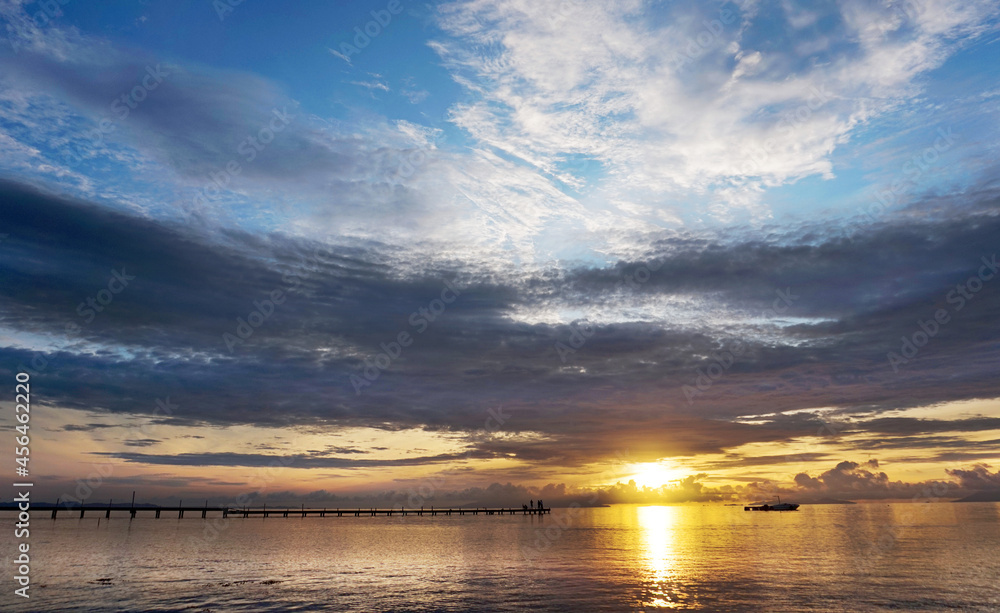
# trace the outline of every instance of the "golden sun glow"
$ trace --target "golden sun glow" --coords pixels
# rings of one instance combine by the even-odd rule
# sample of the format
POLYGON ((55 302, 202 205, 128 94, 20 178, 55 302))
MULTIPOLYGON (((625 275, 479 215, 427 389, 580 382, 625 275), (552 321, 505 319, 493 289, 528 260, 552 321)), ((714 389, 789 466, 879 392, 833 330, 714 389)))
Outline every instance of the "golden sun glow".
POLYGON ((668 461, 661 461, 655 462, 633 464, 632 468, 633 473, 628 478, 634 480, 637 486, 655 488, 677 481, 688 475, 685 470, 674 465, 668 461))

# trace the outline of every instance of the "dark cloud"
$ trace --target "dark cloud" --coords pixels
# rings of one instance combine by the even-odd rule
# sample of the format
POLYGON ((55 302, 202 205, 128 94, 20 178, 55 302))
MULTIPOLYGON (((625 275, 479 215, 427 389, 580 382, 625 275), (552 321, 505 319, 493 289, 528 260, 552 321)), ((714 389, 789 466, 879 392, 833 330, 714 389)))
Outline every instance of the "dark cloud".
POLYGON ((840 492, 863 490, 874 490, 885 491, 889 486, 889 479, 885 472, 875 472, 878 468, 878 461, 873 459, 861 464, 850 461, 844 461, 839 463, 833 468, 820 475, 817 480, 830 490, 840 492))
POLYGON ((361 449, 354 447, 330 446, 326 446, 326 454, 366 454, 371 452, 367 449, 361 449))
MULTIPOLYGON (((941 420, 877 417, 880 411, 965 399, 998 397, 1000 285, 990 281, 960 310, 945 297, 995 253, 1000 217, 976 211, 963 219, 912 220, 869 227, 848 236, 818 230, 804 239, 784 236, 771 242, 685 238, 649 244, 655 271, 640 288, 623 290, 619 280, 643 262, 560 271, 545 278, 484 276, 463 265, 411 274, 387 265, 384 245, 324 245, 280 234, 263 235, 182 227, 5 183, 0 186, 0 225, 9 236, 2 244, 0 307, 5 327, 22 335, 61 339, 60 349, 44 351, 45 403, 109 414, 153 416, 158 424, 408 428, 470 432, 488 427, 489 409, 501 406, 510 417, 499 428, 532 436, 478 441, 477 452, 572 468, 612 458, 627 450, 641 462, 666 456, 722 452, 742 444, 818 435, 825 422, 815 415, 781 413, 815 406, 868 415, 865 420, 848 420, 846 433, 883 434, 878 446, 961 446, 961 437, 940 434, 995 430, 1000 420, 987 417, 941 420), (777 289, 797 296, 789 308, 806 323, 680 326, 648 322, 594 323, 590 334, 564 364, 557 349, 579 326, 531 324, 513 318, 514 310, 604 302, 625 308, 635 297, 710 296, 738 312, 757 313, 773 306, 777 289), (939 308, 948 308, 953 318, 896 374, 885 357, 939 308), (736 338, 747 348, 714 383, 689 403, 682 392, 736 338), (415 339, 359 396, 350 384, 402 330, 415 339), (284 299, 246 341, 227 348, 224 338, 276 289, 284 299), (410 322, 411 315, 441 295, 447 281, 461 294, 422 334, 410 322), (107 287, 117 271, 136 277, 88 322, 77 306, 107 287), (751 425, 733 421, 748 414, 773 415, 751 425)), ((0 348, 0 362, 8 375, 21 365, 39 365, 39 355, 16 345, 0 348)), ((185 463, 222 461, 225 457, 194 454, 185 463)), ((150 461, 177 462, 169 457, 152 456, 150 461)))
POLYGON ((389 459, 356 459, 300 454, 295 454, 282 456, 267 454, 245 454, 224 452, 192 453, 183 453, 175 455, 160 455, 126 452, 91 452, 92 455, 116 458, 127 462, 157 465, 194 466, 293 467, 298 468, 341 468, 345 469, 379 467, 427 465, 470 459, 480 459, 493 456, 480 453, 457 453, 389 459))
POLYGON ((773 494, 798 495, 810 500, 828 500, 907 499, 914 501, 949 500, 967 494, 973 489, 961 479, 954 481, 934 480, 914 483, 891 480, 887 473, 881 470, 878 460, 870 459, 864 462, 845 460, 815 477, 803 471, 794 477, 795 488, 789 488, 777 484, 753 485, 760 491, 770 490, 773 494))
POLYGON ((945 448, 962 449, 967 451, 978 450, 995 450, 1000 440, 977 441, 955 436, 928 436, 898 436, 886 438, 879 438, 848 442, 846 445, 853 449, 866 451, 896 449, 911 449, 916 450, 945 448))
POLYGON ((112 428, 117 426, 109 424, 93 423, 87 424, 69 424, 63 427, 63 431, 92 431, 105 428, 112 428))
POLYGON ((805 413, 778 414, 744 417, 744 421, 790 430, 796 430, 804 434, 832 437, 843 437, 860 434, 885 434, 897 437, 914 437, 921 435, 955 432, 975 432, 1000 430, 1000 418, 979 416, 946 420, 908 417, 873 417, 874 411, 853 410, 850 407, 834 414, 828 411, 823 414, 805 413))
POLYGON ((980 417, 949 420, 931 419, 922 419, 899 417, 866 420, 857 427, 865 432, 898 435, 947 432, 974 432, 996 430, 1000 430, 1000 418, 988 417, 980 417))
POLYGON ((978 464, 969 469, 947 469, 946 471, 949 475, 958 479, 962 488, 972 490, 1000 490, 1000 471, 994 472, 990 472, 990 466, 986 464, 978 464))
POLYGON ((809 462, 822 460, 828 457, 828 453, 816 452, 810 452, 792 455, 746 456, 735 454, 730 454, 725 459, 711 462, 705 462, 698 464, 699 469, 706 471, 758 466, 766 466, 789 463, 793 461, 797 463, 802 462, 809 462))
POLYGON ((794 482, 799 486, 807 490, 820 490, 824 485, 822 480, 817 478, 812 477, 805 473, 800 473, 794 476, 794 482))
POLYGON ((163 441, 156 439, 150 439, 126 439, 122 441, 122 444, 128 447, 149 447, 157 444, 163 441))

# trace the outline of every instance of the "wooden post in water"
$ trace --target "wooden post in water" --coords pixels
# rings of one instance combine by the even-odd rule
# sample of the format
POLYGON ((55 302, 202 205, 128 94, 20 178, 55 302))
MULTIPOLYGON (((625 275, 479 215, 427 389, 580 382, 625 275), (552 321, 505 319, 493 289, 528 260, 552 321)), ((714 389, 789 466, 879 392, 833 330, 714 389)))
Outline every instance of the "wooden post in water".
POLYGON ((158 507, 155 511, 155 518, 160 518, 161 513, 161 509, 159 508, 158 507))
POLYGON ((109 500, 109 505, 107 510, 106 511, 106 519, 110 519, 111 505, 112 507, 113 498, 109 500))
POLYGON ((206 498, 205 507, 202 512, 202 518, 205 519, 207 514, 207 500, 206 498))
POLYGON ((57 511, 59 503, 61 499, 62 498, 57 498, 57 502, 55 507, 52 509, 51 518, 51 519, 55 520, 57 516, 57 511))
POLYGON ((135 492, 136 491, 133 491, 131 504, 130 507, 130 519, 134 519, 135 517, 136 511, 134 506, 135 492))
POLYGON ((182 500, 179 500, 179 513, 178 517, 179 519, 183 518, 183 509, 182 500))

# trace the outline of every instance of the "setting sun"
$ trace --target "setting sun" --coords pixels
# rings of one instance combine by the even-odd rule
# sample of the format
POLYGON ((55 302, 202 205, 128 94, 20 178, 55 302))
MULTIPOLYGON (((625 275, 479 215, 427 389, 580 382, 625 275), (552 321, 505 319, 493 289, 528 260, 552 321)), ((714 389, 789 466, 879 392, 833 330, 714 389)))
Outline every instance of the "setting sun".
POLYGON ((667 461, 657 461, 659 462, 639 463, 633 465, 633 474, 629 475, 629 479, 634 480, 637 486, 644 487, 657 488, 668 483, 682 479, 686 474, 684 470, 667 461))

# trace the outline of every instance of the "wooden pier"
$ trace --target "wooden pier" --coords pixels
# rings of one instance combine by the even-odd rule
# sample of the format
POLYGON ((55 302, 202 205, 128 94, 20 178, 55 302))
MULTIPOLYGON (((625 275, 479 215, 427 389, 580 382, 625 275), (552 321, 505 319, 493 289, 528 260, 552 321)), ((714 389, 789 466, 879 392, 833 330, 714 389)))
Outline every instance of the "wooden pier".
MULTIPOLYGON (((175 514, 179 520, 186 515, 206 519, 210 513, 214 516, 243 518, 258 517, 300 517, 314 516, 322 517, 431 516, 524 515, 539 515, 551 513, 551 508, 522 508, 508 507, 493 508, 487 507, 405 508, 306 508, 302 506, 298 508, 269 508, 265 506, 240 508, 203 505, 199 506, 156 506, 98 505, 72 506, 56 504, 31 504, 30 512, 49 512, 54 520, 61 514, 83 518, 88 515, 102 514, 106 518, 111 518, 113 511, 117 517, 127 512, 130 518, 134 518, 139 514, 161 518, 165 512, 168 517, 175 514)), ((0 507, 0 511, 18 511, 17 507, 0 507)))

